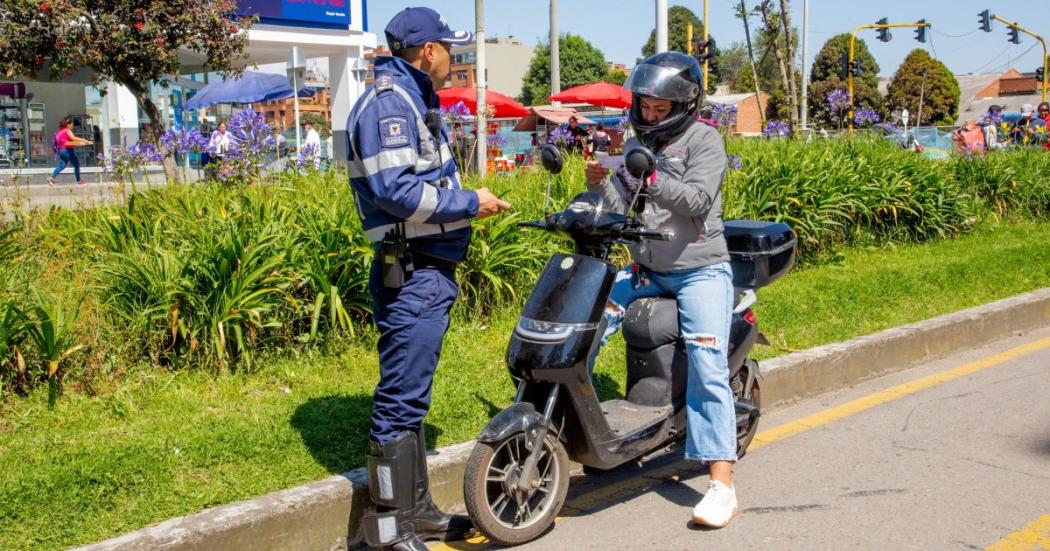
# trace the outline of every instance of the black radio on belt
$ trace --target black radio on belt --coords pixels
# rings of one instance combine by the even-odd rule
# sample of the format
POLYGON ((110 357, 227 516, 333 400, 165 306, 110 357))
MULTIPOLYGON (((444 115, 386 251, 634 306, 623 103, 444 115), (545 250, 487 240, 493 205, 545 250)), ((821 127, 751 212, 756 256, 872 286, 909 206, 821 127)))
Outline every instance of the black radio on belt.
POLYGON ((384 287, 392 289, 398 289, 403 287, 408 275, 415 270, 412 255, 405 232, 404 223, 396 223, 393 228, 385 234, 380 244, 380 253, 382 282, 384 287))

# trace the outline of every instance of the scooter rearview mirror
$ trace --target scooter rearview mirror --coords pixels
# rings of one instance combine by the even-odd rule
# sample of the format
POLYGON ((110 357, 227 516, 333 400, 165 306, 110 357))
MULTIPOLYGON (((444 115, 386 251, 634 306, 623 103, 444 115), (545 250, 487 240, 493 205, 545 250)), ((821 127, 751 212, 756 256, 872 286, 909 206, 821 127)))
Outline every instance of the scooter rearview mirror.
POLYGON ((626 156, 624 164, 629 174, 635 178, 640 179, 653 173, 655 169, 656 161, 655 157, 650 149, 644 146, 640 146, 631 150, 626 156))
POLYGON ((540 152, 541 163, 548 172, 555 175, 560 173, 562 170, 564 162, 560 151, 556 145, 552 144, 545 144, 540 152))
MULTIPOLYGON (((656 160, 654 155, 650 149, 644 146, 638 146, 626 154, 624 165, 630 175, 639 180, 643 180, 649 177, 655 170, 656 164, 656 160)), ((638 201, 644 186, 640 184, 637 188, 625 214, 628 214, 633 211, 638 201)), ((643 201, 640 208, 644 209, 644 201, 643 201)))

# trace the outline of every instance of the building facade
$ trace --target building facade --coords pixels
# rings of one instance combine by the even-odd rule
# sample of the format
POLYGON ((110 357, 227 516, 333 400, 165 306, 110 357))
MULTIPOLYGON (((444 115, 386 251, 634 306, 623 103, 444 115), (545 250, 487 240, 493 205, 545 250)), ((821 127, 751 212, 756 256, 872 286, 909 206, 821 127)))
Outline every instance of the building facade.
MULTIPOLYGON (((485 41, 485 50, 487 62, 486 81, 488 89, 512 97, 518 97, 522 90, 522 81, 534 54, 535 47, 524 44, 520 39, 512 36, 488 38, 485 41)), ((452 65, 449 87, 474 87, 476 82, 476 44, 452 47, 452 65)))

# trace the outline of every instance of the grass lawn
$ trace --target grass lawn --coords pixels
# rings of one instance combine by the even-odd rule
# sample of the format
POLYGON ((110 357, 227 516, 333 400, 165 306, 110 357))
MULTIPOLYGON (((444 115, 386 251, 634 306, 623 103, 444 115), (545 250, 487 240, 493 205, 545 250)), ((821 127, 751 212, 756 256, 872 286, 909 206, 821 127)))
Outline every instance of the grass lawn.
MULTIPOLYGON (((95 396, 67 394, 49 411, 45 388, 26 399, 10 400, 0 405, 0 549, 53 548, 93 542, 175 516, 293 486, 362 465, 371 408, 370 395, 377 373, 373 344, 366 339, 331 351, 263 360, 254 372, 227 375, 142 368, 95 396)), ((878 331, 1050 285, 1050 247, 1044 242, 1050 223, 1027 222, 989 227, 957 239, 895 249, 849 250, 839 261, 799 270, 759 294, 758 321, 776 346, 757 348, 756 357, 763 358, 878 331)), ((472 439, 487 419, 510 401, 514 392, 503 365, 504 347, 516 317, 509 311, 483 323, 455 325, 448 336, 434 388, 434 404, 427 421, 431 448, 472 439)), ((605 396, 620 392, 623 382, 623 349, 614 342, 603 354, 598 368, 605 396)))

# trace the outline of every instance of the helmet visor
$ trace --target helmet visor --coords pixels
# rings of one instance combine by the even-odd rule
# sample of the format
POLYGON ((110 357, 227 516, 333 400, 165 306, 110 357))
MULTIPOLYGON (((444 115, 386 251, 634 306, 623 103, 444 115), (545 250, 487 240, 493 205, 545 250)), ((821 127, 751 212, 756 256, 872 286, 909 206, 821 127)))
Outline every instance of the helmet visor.
POLYGON ((679 102, 686 102, 694 100, 699 92, 699 86, 684 76, 681 68, 667 67, 648 64, 643 64, 634 68, 624 86, 635 95, 651 97, 679 102))

